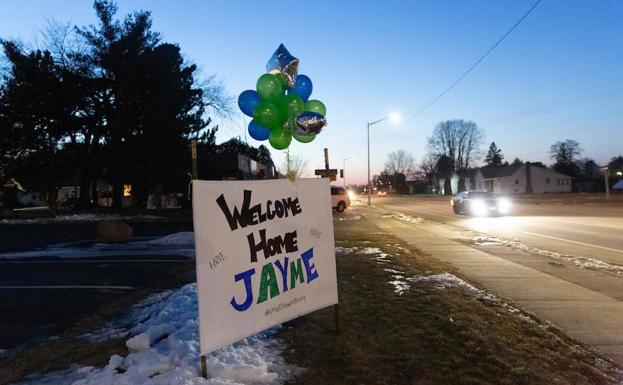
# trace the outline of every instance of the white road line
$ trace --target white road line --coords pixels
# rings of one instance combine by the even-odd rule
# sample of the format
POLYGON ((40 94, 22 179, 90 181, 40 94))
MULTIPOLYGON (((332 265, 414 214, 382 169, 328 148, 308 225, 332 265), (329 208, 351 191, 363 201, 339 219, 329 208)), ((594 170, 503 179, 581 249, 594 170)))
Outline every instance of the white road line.
POLYGON ((588 243, 561 238, 557 237, 551 236, 535 233, 519 230, 509 230, 512 231, 522 233, 534 236, 550 239, 578 244, 582 245, 616 252, 623 253, 623 250, 606 247, 588 243))
POLYGON ((127 260, 71 260, 62 259, 58 260, 4 260, 0 260, 0 264, 37 264, 60 263, 130 263, 128 262, 136 263, 149 262, 178 263, 189 262, 193 259, 184 259, 186 260, 178 259, 179 260, 171 259, 161 259, 155 260, 151 259, 139 260, 141 259, 127 260))
POLYGON ((137 288, 130 286, 108 286, 86 285, 38 285, 36 286, 0 286, 0 289, 62 289, 102 289, 125 290, 133 290, 137 288))

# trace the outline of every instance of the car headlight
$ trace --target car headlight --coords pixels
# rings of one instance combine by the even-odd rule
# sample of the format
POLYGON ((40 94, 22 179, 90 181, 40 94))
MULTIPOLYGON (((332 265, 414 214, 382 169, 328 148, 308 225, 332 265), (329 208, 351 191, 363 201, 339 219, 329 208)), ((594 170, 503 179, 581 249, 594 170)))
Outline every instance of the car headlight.
POLYGON ((481 200, 475 200, 471 202, 470 206, 470 210, 473 215, 480 216, 486 216, 489 214, 489 210, 485 202, 481 200))
POLYGON ((512 202, 507 198, 499 198, 497 204, 499 213, 506 214, 510 212, 512 208, 512 202))

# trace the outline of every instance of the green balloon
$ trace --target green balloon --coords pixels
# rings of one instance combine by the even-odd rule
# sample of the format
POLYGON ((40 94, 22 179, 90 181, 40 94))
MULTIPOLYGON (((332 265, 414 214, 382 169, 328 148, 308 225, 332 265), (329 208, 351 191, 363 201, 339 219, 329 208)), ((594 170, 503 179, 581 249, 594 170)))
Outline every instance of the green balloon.
POLYGON ((318 100, 307 100, 309 101, 305 102, 304 110, 318 113, 324 116, 326 116, 326 109, 325 105, 320 101, 318 100))
POLYGON ((271 74, 263 74, 258 78, 256 86, 257 91, 261 98, 265 100, 271 100, 275 101, 279 99, 283 94, 283 84, 279 77, 275 75, 271 74))
POLYGON ((281 115, 278 108, 272 103, 268 101, 262 101, 256 105, 253 112, 253 117, 256 122, 261 126, 266 127, 272 127, 281 123, 281 115))
POLYGON ((279 150, 283 150, 287 148, 290 144, 292 140, 292 134, 281 127, 281 126, 277 125, 272 128, 269 137, 269 142, 273 148, 279 150))
POLYGON ((287 89, 291 88, 289 83, 288 82, 288 81, 283 73, 278 73, 274 75, 280 80, 280 81, 284 90, 287 89))
POLYGON ((309 134, 305 135, 301 134, 297 134, 296 131, 293 135, 294 139, 295 139, 299 142, 303 143, 307 143, 311 142, 315 139, 316 135, 317 134, 309 134))
POLYGON ((289 119, 294 118, 304 111, 304 103, 301 97, 295 94, 290 94, 281 98, 281 105, 282 119, 286 120, 289 119))

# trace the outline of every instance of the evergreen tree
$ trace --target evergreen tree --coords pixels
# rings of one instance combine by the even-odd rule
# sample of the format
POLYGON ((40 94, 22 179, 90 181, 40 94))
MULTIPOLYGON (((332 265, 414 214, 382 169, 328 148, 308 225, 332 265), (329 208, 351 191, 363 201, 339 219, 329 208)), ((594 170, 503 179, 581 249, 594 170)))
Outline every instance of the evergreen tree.
POLYGON ((503 165, 503 161, 504 157, 500 149, 499 150, 494 141, 490 145, 488 152, 485 158, 485 163, 486 167, 499 167, 503 165))
POLYGON ((553 166, 554 170, 563 174, 571 176, 578 177, 580 173, 580 169, 575 161, 576 157, 580 155, 581 151, 579 143, 574 140, 568 139, 566 140, 557 142, 550 147, 551 158, 555 160, 555 164, 553 166))
POLYGON ((202 82, 197 80, 197 66, 184 60, 179 45, 162 42, 159 35, 151 30, 150 12, 135 12, 120 20, 116 18, 117 7, 113 1, 95 0, 94 7, 98 22, 94 25, 74 29, 58 24, 51 24, 42 39, 46 49, 29 51, 16 42, 0 40, 6 62, 0 83, 0 177, 5 178, 25 175, 43 184, 52 193, 60 183, 65 183, 73 170, 80 170, 80 199, 83 207, 91 201, 90 191, 95 177, 102 177, 113 186, 113 206, 120 209, 124 184, 131 183, 135 203, 144 201, 149 191, 179 191, 179 186, 184 186, 190 166, 189 139, 196 139, 211 152, 216 152, 215 137, 216 127, 209 128, 211 121, 207 112, 228 115, 230 99, 212 76, 202 82))
POLYGON ((117 7, 112 1, 98 0, 93 3, 99 24, 78 29, 78 33, 84 38, 89 48, 88 54, 97 75, 97 94, 101 99, 98 110, 99 117, 98 121, 104 128, 104 157, 106 164, 104 176, 113 187, 113 206, 120 209, 124 183, 132 183, 135 197, 143 201, 150 190, 166 189, 168 185, 179 185, 186 177, 189 137, 199 135, 211 122, 205 117, 207 105, 223 97, 219 93, 207 95, 206 89, 195 81, 197 66, 184 61, 179 46, 161 42, 159 34, 151 30, 151 14, 145 11, 135 12, 125 17, 122 21, 115 19, 117 7))

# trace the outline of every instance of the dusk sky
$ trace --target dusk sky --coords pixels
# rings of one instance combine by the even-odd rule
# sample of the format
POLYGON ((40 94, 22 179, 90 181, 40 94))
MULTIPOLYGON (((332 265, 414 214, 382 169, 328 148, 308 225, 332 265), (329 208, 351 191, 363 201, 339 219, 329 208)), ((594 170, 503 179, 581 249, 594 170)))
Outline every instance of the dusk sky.
MULTIPOLYGON (((347 163, 348 182, 366 183, 366 122, 379 119, 394 111, 406 117, 413 114, 438 95, 486 51, 535 1, 339 1, 222 1, 119 1, 119 16, 138 9, 151 10, 153 18, 153 29, 161 34, 164 41, 178 43, 188 59, 198 64, 205 75, 215 74, 235 98, 243 90, 252 88, 275 49, 282 43, 300 60, 299 73, 308 75, 314 83, 312 98, 320 99, 327 107, 328 127, 310 144, 292 143, 291 152, 308 160, 309 169, 323 167, 323 147, 329 147, 332 168, 342 168, 342 158, 352 157, 347 163)), ((623 151, 623 1, 585 1, 543 0, 533 12, 463 81, 434 105, 419 116, 396 125, 384 122, 372 127, 372 173, 380 172, 389 152, 402 149, 412 153, 418 163, 425 156, 427 139, 436 124, 443 120, 457 118, 472 120, 487 132, 483 152, 494 140, 509 162, 515 158, 551 164, 548 151, 551 143, 569 138, 578 141, 583 149, 582 157, 594 158, 600 165, 623 151)), ((0 37, 33 41, 48 19, 80 25, 95 23, 91 1, 4 1, 0 15, 0 37)), ((220 122, 219 141, 244 134, 249 118, 243 118, 236 105, 236 116, 229 121, 220 122)), ((278 165, 282 164, 283 154, 273 150, 273 157, 278 165)), ((261 144, 249 138, 251 145, 261 144)))

